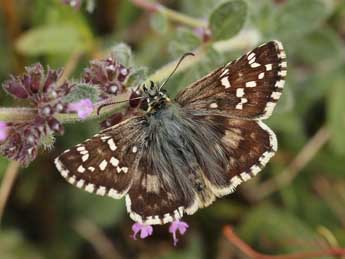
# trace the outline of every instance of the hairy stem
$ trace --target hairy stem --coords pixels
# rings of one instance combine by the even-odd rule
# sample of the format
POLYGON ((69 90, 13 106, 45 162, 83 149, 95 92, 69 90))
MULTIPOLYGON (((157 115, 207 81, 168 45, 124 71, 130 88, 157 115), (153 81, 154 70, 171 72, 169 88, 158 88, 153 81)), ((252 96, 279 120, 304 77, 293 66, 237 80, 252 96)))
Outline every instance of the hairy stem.
POLYGON ((202 20, 191 17, 173 10, 167 8, 163 6, 159 6, 159 7, 158 11, 165 16, 171 20, 194 28, 207 27, 207 22, 202 20))
POLYGON ((176 11, 170 9, 166 7, 156 3, 152 3, 148 1, 144 0, 131 0, 132 3, 138 7, 150 12, 158 12, 160 13, 169 19, 176 22, 195 28, 203 27, 207 27, 207 22, 199 19, 194 18, 176 11))

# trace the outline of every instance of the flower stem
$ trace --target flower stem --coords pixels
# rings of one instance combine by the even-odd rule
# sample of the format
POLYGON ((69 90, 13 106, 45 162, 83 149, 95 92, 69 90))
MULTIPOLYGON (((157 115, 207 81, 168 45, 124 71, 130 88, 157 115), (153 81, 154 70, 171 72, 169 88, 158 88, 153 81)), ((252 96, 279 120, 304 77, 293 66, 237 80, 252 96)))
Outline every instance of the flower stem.
POLYGON ((2 107, 4 108, 0 108, 0 121, 9 122, 18 122, 27 121, 33 118, 36 114, 36 110, 32 108, 21 107, 19 108, 10 108, 2 107))

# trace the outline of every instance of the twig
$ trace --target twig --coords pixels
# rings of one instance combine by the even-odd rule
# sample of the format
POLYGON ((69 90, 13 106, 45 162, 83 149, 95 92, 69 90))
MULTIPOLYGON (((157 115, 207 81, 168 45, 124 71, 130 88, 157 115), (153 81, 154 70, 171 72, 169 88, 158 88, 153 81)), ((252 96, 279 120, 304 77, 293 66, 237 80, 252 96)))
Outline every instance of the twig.
POLYGON ((344 199, 342 199, 337 188, 333 185, 331 185, 329 181, 325 178, 322 177, 318 178, 314 181, 314 189, 319 195, 326 203, 328 207, 332 210, 339 220, 343 227, 345 227, 345 217, 344 199))
POLYGON ((207 22, 199 19, 194 18, 176 11, 170 9, 166 7, 156 3, 152 3, 145 0, 131 0, 132 3, 138 7, 139 7, 150 12, 158 12, 165 16, 171 20, 194 28, 207 27, 207 22))
POLYGON ((209 24, 205 21, 191 17, 186 15, 170 9, 163 6, 159 6, 159 12, 170 19, 170 20, 187 25, 194 28, 207 27, 208 25, 209 24))
POLYGON ((95 249, 99 255, 103 258, 110 259, 115 259, 122 258, 121 256, 114 247, 110 240, 106 237, 101 229, 96 225, 92 222, 86 219, 83 219, 79 220, 74 224, 74 228, 79 235, 81 236, 91 244, 92 244, 95 249))
POLYGON ((63 73, 59 80, 57 81, 57 85, 59 86, 63 84, 72 74, 73 72, 76 68, 84 52, 78 50, 71 54, 71 55, 65 65, 63 73))
POLYGON ((281 188, 290 184, 300 172, 313 158, 328 141, 330 138, 330 133, 327 128, 323 125, 317 132, 309 141, 303 148, 290 164, 283 172, 261 184, 258 188, 255 189, 255 196, 253 196, 256 200, 260 200, 281 189, 281 188))
POLYGON ((235 246, 243 253, 250 258, 255 259, 300 259, 315 258, 325 256, 340 256, 345 255, 345 249, 339 248, 335 248, 322 251, 318 251, 304 252, 287 255, 267 255, 257 252, 237 236, 233 230, 230 226, 225 226, 223 230, 224 234, 229 241, 235 246))
POLYGON ((158 11, 158 4, 156 3, 149 2, 145 0, 131 0, 132 3, 138 7, 151 12, 155 12, 158 11))
POLYGON ((3 179, 1 183, 0 192, 0 223, 2 220, 3 215, 8 199, 8 198, 14 183, 19 171, 19 163, 15 161, 11 161, 4 175, 3 179))

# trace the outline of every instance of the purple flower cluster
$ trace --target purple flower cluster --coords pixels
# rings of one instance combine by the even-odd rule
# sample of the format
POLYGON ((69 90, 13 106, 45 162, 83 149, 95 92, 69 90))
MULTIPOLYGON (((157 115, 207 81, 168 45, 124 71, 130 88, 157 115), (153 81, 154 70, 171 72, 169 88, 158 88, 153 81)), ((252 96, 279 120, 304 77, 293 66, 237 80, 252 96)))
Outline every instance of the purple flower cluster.
POLYGON ((109 56, 109 58, 102 60, 91 61, 89 67, 85 69, 83 78, 85 83, 91 84, 96 86, 100 89, 102 93, 100 97, 105 99, 123 92, 125 88, 125 84, 130 74, 130 70, 121 64, 118 63, 115 58, 109 56))
MULTIPOLYGON (((85 83, 93 85, 99 89, 101 93, 100 97, 103 101, 117 95, 123 93, 128 90, 126 88, 126 83, 130 75, 130 69, 121 64, 113 57, 108 57, 107 59, 91 61, 89 67, 84 70, 83 81, 85 83)), ((140 104, 140 100, 136 99, 142 95, 139 91, 132 91, 129 100, 129 106, 121 112, 114 113, 114 114, 106 118, 100 125, 102 129, 112 126, 133 115, 140 104)))
MULTIPOLYGON (((177 236, 177 232, 179 232, 181 236, 182 235, 186 232, 189 226, 186 222, 178 220, 172 222, 169 228, 169 232, 172 234, 173 238, 174 245, 175 247, 178 241, 177 236)), ((153 234, 153 227, 150 225, 142 224, 137 222, 132 225, 132 227, 133 233, 132 238, 136 240, 137 235, 140 231, 140 238, 143 239, 153 234)))
MULTIPOLYGON (((84 119, 90 115, 94 110, 95 106, 90 99, 78 99, 78 97, 73 97, 78 100, 72 103, 70 98, 63 98, 71 93, 75 85, 67 81, 61 83, 62 70, 53 70, 49 68, 46 71, 39 63, 26 68, 26 73, 18 77, 11 76, 9 80, 3 83, 3 89, 10 95, 16 99, 25 100, 29 101, 32 105, 34 115, 25 121, 15 122, 0 122, 0 155, 6 156, 7 158, 19 161, 22 165, 26 165, 35 159, 44 136, 58 134, 63 134, 64 130, 62 123, 58 120, 56 115, 62 113, 77 113, 79 118, 84 119)), ((81 81, 91 86, 99 89, 99 95, 95 98, 99 101, 105 101, 119 93, 126 91, 125 84, 129 76, 129 69, 117 62, 114 58, 111 57, 106 59, 97 61, 91 61, 89 67, 85 70, 81 81)), ((130 101, 128 110, 120 114, 115 114, 107 119, 103 124, 109 124, 113 125, 120 121, 132 111, 131 107, 138 106, 138 101, 130 101)), ((131 96, 132 99, 138 96, 134 91, 131 96)))
POLYGON ((19 122, 13 122, 7 123, 7 134, 0 147, 0 154, 9 158, 21 162, 24 166, 36 158, 41 138, 46 135, 51 134, 63 134, 64 129, 62 125, 54 116, 56 113, 60 113, 66 111, 67 106, 60 100, 69 93, 73 85, 67 82, 63 83, 59 86, 56 84, 62 75, 62 70, 53 70, 49 68, 45 71, 41 64, 36 64, 26 68, 26 73, 17 77, 11 76, 10 80, 6 81, 3 85, 3 89, 10 95, 16 99, 27 100, 31 102, 35 111, 33 118, 27 121, 19 122))

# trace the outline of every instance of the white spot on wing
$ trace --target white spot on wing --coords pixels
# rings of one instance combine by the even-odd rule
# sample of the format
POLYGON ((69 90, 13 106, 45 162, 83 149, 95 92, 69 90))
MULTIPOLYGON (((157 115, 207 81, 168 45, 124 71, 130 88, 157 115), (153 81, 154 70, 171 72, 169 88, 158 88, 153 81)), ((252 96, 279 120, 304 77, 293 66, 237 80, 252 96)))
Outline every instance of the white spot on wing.
POLYGON ((86 185, 85 190, 88 192, 92 193, 94 190, 95 186, 92 184, 90 183, 86 185))
POLYGON ((275 87, 279 88, 283 88, 284 86, 285 81, 284 80, 280 80, 276 82, 275 87))
POLYGON ((88 160, 89 156, 89 154, 86 154, 82 156, 82 161, 84 162, 88 160))
POLYGON ((107 141, 109 148, 113 151, 114 151, 118 148, 117 147, 114 142, 114 139, 112 138, 107 141))
POLYGON ((272 69, 272 64, 266 64, 265 66, 267 71, 273 70, 272 69))
POLYGON ((228 79, 228 77, 225 77, 221 79, 221 83, 226 89, 231 87, 231 85, 228 79))
POLYGON ((251 178, 251 177, 248 173, 244 172, 243 171, 240 175, 243 181, 245 182, 251 178))
POLYGON ((217 103, 212 103, 208 106, 211 108, 218 108, 218 107, 217 103))
POLYGON ((78 148, 77 146, 77 151, 82 152, 80 151, 85 151, 85 147, 83 146, 79 146, 78 148))
POLYGON ((261 65, 258 63, 254 63, 250 65, 252 68, 260 67, 261 65))
POLYGON ((247 59, 250 60, 254 57, 255 57, 255 54, 256 53, 252 52, 248 55, 247 59))
POLYGON ((229 69, 224 69, 224 70, 220 76, 221 77, 222 77, 229 72, 229 69))
POLYGON ((81 188, 82 188, 85 182, 82 178, 81 180, 78 181, 76 185, 76 187, 81 188))
POLYGON ((273 99, 278 100, 280 97, 282 93, 280 92, 272 92, 271 96, 273 99))
POLYGON ((97 189, 96 194, 103 196, 104 196, 106 192, 106 188, 103 186, 101 186, 97 189))
POLYGON ((110 163, 115 167, 117 167, 119 164, 119 160, 114 157, 113 156, 110 160, 110 163))
POLYGON ((236 97, 240 97, 239 98, 244 96, 244 89, 242 88, 238 88, 236 91, 236 97))
POLYGON ((77 172, 82 173, 86 172, 85 171, 85 167, 84 169, 83 165, 81 165, 77 168, 77 172))
POLYGON ((250 82, 246 82, 245 86, 248 87, 256 87, 257 83, 256 85, 256 81, 248 81, 250 82))
POLYGON ((108 164, 109 163, 105 160, 103 160, 99 165, 100 170, 103 171, 105 170, 108 164))
POLYGON ((285 77, 287 75, 287 71, 285 70, 281 70, 283 71, 279 71, 278 74, 280 76, 285 77))

